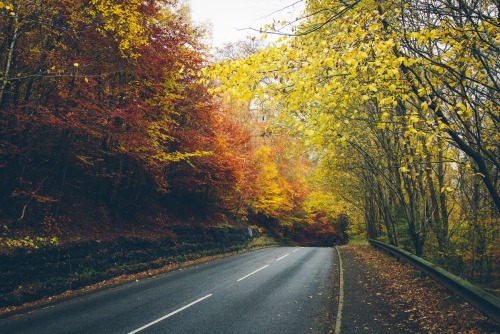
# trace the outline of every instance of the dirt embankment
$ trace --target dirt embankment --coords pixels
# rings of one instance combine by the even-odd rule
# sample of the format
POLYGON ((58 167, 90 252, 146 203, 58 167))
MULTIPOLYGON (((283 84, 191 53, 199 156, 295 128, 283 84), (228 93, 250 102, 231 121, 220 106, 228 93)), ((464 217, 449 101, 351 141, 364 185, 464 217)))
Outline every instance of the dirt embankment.
POLYGON ((150 271, 150 275, 154 270, 197 259, 241 250, 247 247, 252 238, 258 236, 258 230, 245 228, 215 228, 183 226, 172 229, 171 235, 155 239, 129 238, 121 237, 116 239, 103 241, 87 241, 35 249, 20 249, 9 254, 0 254, 0 308, 18 305, 50 296, 71 291, 120 276, 150 271))

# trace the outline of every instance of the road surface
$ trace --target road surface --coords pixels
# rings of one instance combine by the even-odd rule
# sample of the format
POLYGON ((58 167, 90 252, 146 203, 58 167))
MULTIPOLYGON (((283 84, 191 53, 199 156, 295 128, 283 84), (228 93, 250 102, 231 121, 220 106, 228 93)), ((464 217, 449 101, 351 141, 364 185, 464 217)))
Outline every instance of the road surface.
POLYGON ((322 248, 278 247, 261 250, 230 257, 172 272, 153 278, 124 285, 97 293, 84 296, 16 317, 0 320, 0 333, 120 333, 129 334, 142 333, 215 333, 219 334, 254 333, 301 333, 323 333, 326 320, 325 310, 331 306, 333 273, 338 261, 333 248, 322 248))

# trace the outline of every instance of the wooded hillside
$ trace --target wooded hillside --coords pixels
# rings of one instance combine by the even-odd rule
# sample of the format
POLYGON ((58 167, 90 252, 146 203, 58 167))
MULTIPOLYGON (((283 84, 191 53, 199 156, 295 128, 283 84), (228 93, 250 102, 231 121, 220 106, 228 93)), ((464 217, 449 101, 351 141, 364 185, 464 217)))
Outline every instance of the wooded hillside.
POLYGON ((283 131, 267 131, 267 124, 250 112, 249 104, 231 104, 207 93, 207 87, 199 83, 199 70, 208 64, 208 50, 201 42, 204 31, 191 23, 189 7, 176 1, 150 0, 110 0, 32 1, 0 0, 0 203, 0 251, 8 252, 20 248, 34 248, 84 239, 101 240, 130 235, 156 238, 163 235, 175 225, 239 225, 256 224, 281 237, 309 243, 332 244, 339 236, 335 223, 340 212, 329 210, 327 201, 316 204, 307 197, 322 188, 310 180, 315 168, 302 148, 283 131))
POLYGON ((498 288, 500 113, 499 55, 500 47, 500 7, 492 0, 422 1, 364 1, 308 0, 305 12, 294 22, 276 22, 263 29, 272 34, 282 34, 283 29, 292 27, 292 34, 262 48, 251 42, 226 47, 215 59, 202 42, 203 30, 191 23, 189 7, 181 2, 158 0, 114 0, 30 1, 0 0, 0 189, 1 249, 7 252, 18 247, 35 247, 81 239, 103 239, 132 234, 156 238, 174 225, 257 225, 282 238, 309 244, 330 245, 351 235, 383 239, 432 260, 459 275, 498 288))

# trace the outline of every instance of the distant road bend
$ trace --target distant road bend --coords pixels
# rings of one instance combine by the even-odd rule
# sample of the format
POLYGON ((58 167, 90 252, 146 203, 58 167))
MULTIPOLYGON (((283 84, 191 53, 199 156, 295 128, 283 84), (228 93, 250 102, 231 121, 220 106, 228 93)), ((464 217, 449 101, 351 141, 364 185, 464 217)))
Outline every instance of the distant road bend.
POLYGON ((215 333, 219 334, 254 333, 323 333, 326 320, 325 309, 330 303, 332 273, 337 261, 333 248, 280 247, 260 250, 219 260, 196 266, 67 301, 27 314, 0 321, 0 333, 129 333, 215 333))

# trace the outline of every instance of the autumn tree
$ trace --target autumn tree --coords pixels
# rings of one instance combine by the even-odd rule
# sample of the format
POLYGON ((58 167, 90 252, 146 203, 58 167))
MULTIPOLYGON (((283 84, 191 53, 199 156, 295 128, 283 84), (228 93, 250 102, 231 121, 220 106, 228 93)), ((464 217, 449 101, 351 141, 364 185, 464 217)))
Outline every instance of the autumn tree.
MULTIPOLYGON (((1 1, 0 41, 3 45, 0 60, 3 72, 0 109, 1 135, 2 200, 4 213, 21 221, 57 216, 64 207, 66 213, 74 205, 73 194, 82 193, 98 206, 106 207, 125 216, 146 205, 169 187, 168 172, 174 165, 193 158, 209 155, 212 147, 180 145, 182 138, 178 126, 190 127, 187 119, 199 117, 211 106, 205 88, 197 84, 193 73, 202 65, 203 46, 198 42, 200 35, 183 14, 186 9, 172 1, 47 1, 41 2, 1 1)), ((199 137, 208 136, 196 123, 199 137)), ((202 126, 211 127, 208 119, 202 126)))
MULTIPOLYGON (((355 159, 348 172, 358 180, 344 191, 352 193, 364 207, 367 230, 371 237, 385 235, 392 243, 410 247, 419 255, 424 255, 437 244, 438 251, 429 254, 439 261, 442 254, 452 256, 461 242, 452 234, 464 224, 461 215, 471 210, 457 205, 462 201, 461 191, 477 192, 459 181, 465 173, 480 183, 482 197, 472 201, 484 209, 480 220, 497 226, 499 213, 498 180, 498 64, 499 8, 493 1, 407 1, 403 2, 355 1, 332 1, 308 1, 302 22, 296 26, 292 36, 280 40, 269 47, 246 58, 217 64, 207 72, 221 84, 214 91, 230 90, 243 99, 258 97, 270 105, 282 105, 281 113, 288 123, 309 137, 309 144, 317 149, 319 157, 343 156, 355 159)), ((279 33, 275 26, 269 26, 270 33, 279 33)), ((475 225, 470 218, 465 220, 466 224, 475 225)))

